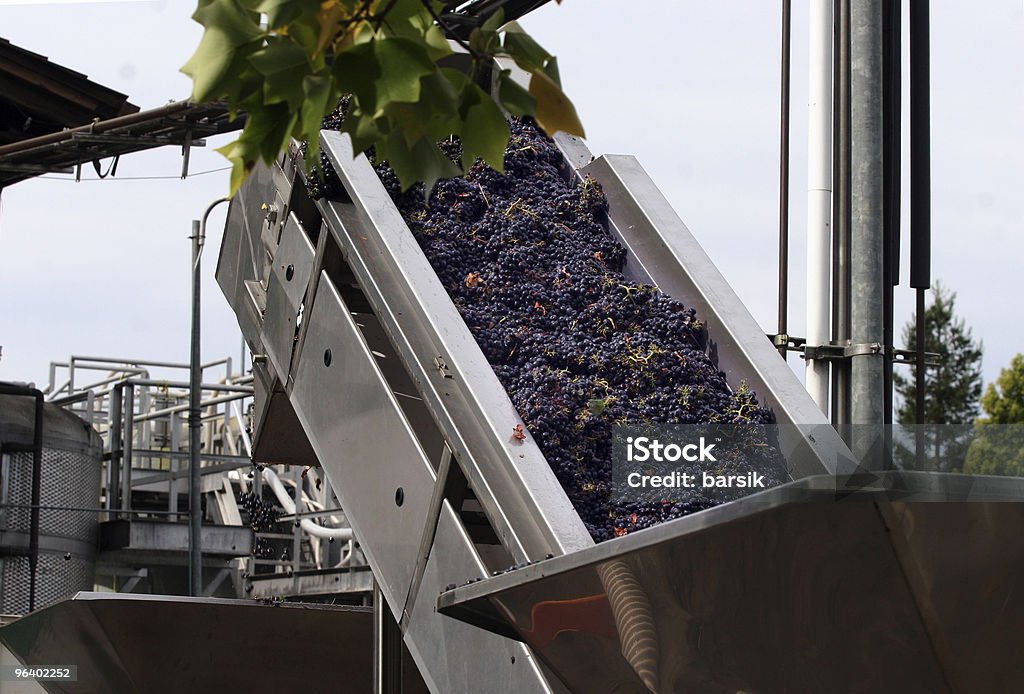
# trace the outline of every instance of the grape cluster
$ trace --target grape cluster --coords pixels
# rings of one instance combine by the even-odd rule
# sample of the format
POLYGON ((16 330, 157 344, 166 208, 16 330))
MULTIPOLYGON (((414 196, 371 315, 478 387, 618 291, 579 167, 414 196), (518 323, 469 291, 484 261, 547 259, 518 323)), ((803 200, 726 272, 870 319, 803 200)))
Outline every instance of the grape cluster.
POLYGON ((268 531, 276 524, 279 513, 278 509, 272 504, 265 501, 253 492, 241 493, 242 508, 247 514, 250 528, 257 533, 268 531))
MULTIPOLYGON (((322 150, 319 154, 317 165, 309 172, 305 183, 307 192, 311 198, 317 199, 336 196, 342 189, 342 185, 335 172, 326 154, 322 150)), ((321 121, 321 129, 330 130, 340 130, 350 104, 350 96, 346 95, 340 99, 335 109, 326 115, 321 121)), ((299 151, 300 156, 304 157, 308 146, 308 142, 303 142, 299 151)))
POLYGON ((247 517, 249 528, 258 535, 254 538, 254 543, 250 553, 256 557, 269 557, 275 554, 276 550, 272 544, 264 539, 259 537, 258 534, 273 530, 278 521, 280 512, 273 504, 263 500, 261 496, 254 492, 245 492, 240 495, 241 506, 247 517))
MULTIPOLYGON (((522 418, 595 541, 603 541, 736 498, 737 490, 694 488, 644 503, 620 501, 611 495, 612 428, 617 424, 700 424, 716 422, 770 423, 773 417, 745 387, 733 391, 707 353, 708 335, 694 311, 652 286, 631 281, 622 274, 627 252, 604 228, 608 202, 596 181, 567 182, 559 149, 526 118, 513 122, 502 174, 478 161, 464 177, 441 180, 426 198, 421 184, 403 193, 393 171, 384 163, 376 164, 378 174, 522 418)), ((785 481, 784 467, 774 448, 757 463, 738 458, 719 466, 719 474, 740 474, 755 465, 769 486, 785 481)), ((453 161, 460 155, 457 139, 441 144, 453 161)))

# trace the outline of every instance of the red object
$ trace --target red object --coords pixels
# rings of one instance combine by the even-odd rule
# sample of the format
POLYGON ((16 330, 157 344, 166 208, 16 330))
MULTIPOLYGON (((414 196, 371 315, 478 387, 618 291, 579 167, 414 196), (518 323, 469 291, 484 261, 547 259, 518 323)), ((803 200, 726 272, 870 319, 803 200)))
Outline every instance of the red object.
POLYGON ((529 645, 540 648, 545 647, 556 639, 559 634, 570 632, 580 632, 614 640, 618 640, 618 633, 609 602, 605 593, 576 599, 559 601, 544 601, 535 604, 531 611, 531 628, 522 632, 529 645))

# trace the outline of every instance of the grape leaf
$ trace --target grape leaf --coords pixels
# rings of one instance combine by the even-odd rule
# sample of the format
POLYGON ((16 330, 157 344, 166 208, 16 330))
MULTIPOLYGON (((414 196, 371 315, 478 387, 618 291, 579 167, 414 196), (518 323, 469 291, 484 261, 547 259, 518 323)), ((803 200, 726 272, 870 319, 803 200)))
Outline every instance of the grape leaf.
POLYGON ((218 96, 226 90, 226 82, 230 80, 236 52, 239 48, 262 38, 264 34, 251 14, 235 0, 210 0, 198 8, 191 18, 204 25, 205 31, 196 52, 180 70, 193 79, 193 98, 197 101, 208 101, 218 96))
POLYGON ((549 136, 553 135, 560 130, 579 137, 585 137, 584 129, 580 122, 574 106, 561 89, 543 70, 538 69, 533 72, 531 77, 529 91, 536 99, 536 109, 535 118, 537 122, 549 136))
POLYGON ((398 38, 383 38, 354 46, 336 57, 333 66, 333 72, 341 90, 353 93, 364 112, 373 113, 394 101, 410 103, 420 99, 420 78, 433 73, 436 69, 434 62, 430 60, 424 47, 408 39, 398 38))
POLYGON ((536 98, 527 90, 510 77, 510 70, 503 70, 498 77, 498 97, 503 106, 513 115, 518 116, 533 114, 536 109, 536 98))
POLYGON ((390 164, 405 191, 418 181, 423 181, 425 188, 425 194, 429 194, 437 180, 460 175, 462 171, 431 141, 423 137, 411 147, 407 146, 403 135, 396 130, 390 133, 385 142, 378 142, 378 156, 390 164))
POLYGON ((303 80, 311 72, 306 52, 301 45, 284 38, 271 38, 267 45, 252 54, 249 58, 249 62, 264 78, 264 104, 287 102, 292 109, 300 110, 306 98, 306 94, 303 88, 303 80))
POLYGON ((479 157, 497 171, 503 171, 504 151, 509 139, 509 130, 504 117, 495 102, 475 84, 470 83, 464 90, 462 99, 465 125, 462 134, 463 153, 461 162, 463 169, 469 169, 479 157))
POLYGON ((516 62, 520 67, 529 72, 542 69, 552 56, 531 37, 525 31, 517 22, 513 21, 504 26, 505 32, 503 46, 505 50, 516 62))
POLYGON ((266 14, 268 27, 274 29, 283 27, 296 20, 304 14, 317 12, 320 8, 320 0, 246 0, 247 4, 252 10, 266 14))

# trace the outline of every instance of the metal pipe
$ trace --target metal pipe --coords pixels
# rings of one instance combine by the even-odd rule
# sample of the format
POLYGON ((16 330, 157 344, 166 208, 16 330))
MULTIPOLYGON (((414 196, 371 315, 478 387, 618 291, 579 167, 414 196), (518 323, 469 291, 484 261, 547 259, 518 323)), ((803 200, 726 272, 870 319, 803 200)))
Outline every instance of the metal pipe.
MULTIPOLYGON (((781 37, 781 87, 780 110, 780 167, 779 202, 779 279, 778 302, 778 335, 788 335, 788 275, 789 245, 789 153, 791 34, 791 0, 782 0, 781 37)), ((778 350, 785 361, 788 353, 788 337, 785 344, 779 345, 778 350)))
POLYGON ((894 287, 899 284, 901 185, 901 117, 902 111, 901 58, 902 54, 901 27, 902 1, 891 0, 884 4, 883 23, 883 157, 884 168, 883 185, 884 212, 883 233, 884 280, 882 289, 883 303, 883 344, 886 348, 883 363, 883 461, 884 467, 892 467, 893 438, 893 361, 890 356, 894 347, 894 287))
POLYGON ((126 397, 122 404, 124 412, 124 422, 121 467, 121 511, 128 512, 132 507, 131 479, 132 469, 134 425, 134 410, 135 406, 134 387, 130 385, 125 387, 126 397))
POLYGON ((884 315, 883 296, 887 283, 883 262, 884 237, 883 152, 882 0, 852 0, 850 16, 851 38, 851 337, 856 354, 851 359, 850 447, 858 461, 870 468, 881 468, 878 439, 884 419, 884 351, 872 351, 870 346, 884 344, 884 315))
MULTIPOLYGON (((261 479, 266 481, 286 514, 294 516, 298 511, 295 503, 275 472, 268 467, 263 469, 262 475, 256 475, 257 479, 261 479)), ((299 521, 303 530, 314 537, 348 540, 354 538, 352 528, 329 528, 321 526, 308 519, 303 519, 299 521)))
MULTIPOLYGON (((177 520, 176 516, 178 508, 178 492, 175 480, 178 474, 180 464, 177 456, 171 456, 169 463, 168 494, 168 511, 171 512, 170 518, 173 522, 177 520)), ((177 413, 171 413, 169 422, 170 436, 170 448, 176 454, 180 452, 180 418, 177 413)))
MULTIPOLYGON (((124 370, 129 370, 139 367, 153 367, 179 369, 190 369, 191 365, 187 363, 131 359, 118 357, 101 357, 72 355, 70 359, 71 364, 75 364, 77 368, 94 370, 107 369, 109 364, 117 364, 124 365, 124 370)), ((223 364, 230 361, 230 356, 200 364, 203 369, 223 364)), ((69 366, 66 364, 58 364, 58 366, 69 366)))
MULTIPOLYGON (((808 134, 807 319, 806 344, 815 346, 827 343, 830 338, 830 259, 832 200, 832 118, 832 62, 834 21, 831 0, 810 0, 808 134)), ((828 411, 829 381, 829 361, 808 359, 805 368, 805 388, 824 413, 828 411)))
MULTIPOLYGON (((110 393, 113 389, 104 389, 95 393, 90 392, 81 392, 60 398, 55 398, 48 401, 53 404, 61 406, 72 404, 86 400, 90 397, 90 393, 96 397, 102 397, 110 393)), ((242 386, 217 384, 203 384, 203 391, 228 392, 233 392, 241 394, 235 399, 243 399, 253 394, 253 389, 242 386)), ((117 383, 122 383, 136 385, 177 388, 188 388, 189 384, 148 379, 128 379, 117 383)), ((136 418, 136 421, 142 421, 153 418, 153 414, 169 414, 170 410, 166 409, 146 413, 136 418)), ((252 378, 244 377, 239 382, 249 382, 252 378)), ((212 400, 204 401, 204 405, 215 404, 212 400)), ((222 403, 227 400, 217 400, 222 403)))
MULTIPOLYGON (((836 28, 834 90, 833 94, 835 130, 834 135, 834 190, 833 223, 832 338, 835 343, 842 344, 850 339, 850 69, 850 0, 835 0, 836 28)), ((831 421, 842 437, 849 443, 850 369, 846 361, 832 365, 832 390, 831 421)))
POLYGON ((67 363, 51 362, 49 366, 49 376, 48 385, 43 390, 44 394, 48 394, 54 389, 56 380, 56 370, 58 366, 66 367, 67 363))
POLYGON ((202 582, 201 523, 200 428, 201 424, 200 411, 201 407, 200 326, 201 253, 204 240, 202 236, 202 228, 199 220, 192 221, 192 288, 190 395, 189 404, 189 556, 190 595, 196 597, 201 595, 202 582))
POLYGON ((929 0, 910 0, 909 34, 910 48, 910 202, 911 221, 910 252, 911 257, 910 284, 916 291, 915 394, 916 424, 916 468, 924 468, 924 430, 926 403, 925 355, 926 343, 926 321, 925 292, 930 286, 931 208, 930 165, 930 49, 929 0))
POLYGON ((926 401, 925 397, 926 383, 926 368, 924 356, 926 345, 926 317, 925 296, 926 288, 915 288, 916 293, 915 374, 915 454, 916 470, 924 470, 925 448, 924 428, 926 401))
POLYGON ((910 0, 909 34, 910 44, 910 157, 911 258, 910 285, 916 289, 930 289, 931 201, 930 170, 930 67, 929 0, 910 0))
POLYGON ((44 418, 44 396, 42 391, 32 387, 0 383, 0 394, 18 396, 33 397, 35 401, 34 412, 32 454, 32 473, 29 542, 29 612, 34 611, 37 597, 41 495, 41 474, 44 418))
POLYGON ((89 124, 5 145, 0 147, 0 158, 72 139, 76 133, 101 133, 120 128, 135 125, 162 117, 170 116, 192 108, 197 104, 190 100, 183 100, 152 109, 105 120, 98 120, 89 124))
MULTIPOLYGON (((301 520, 293 524, 291 556, 292 565, 291 567, 293 579, 293 589, 297 594, 299 591, 299 578, 298 574, 301 567, 301 544, 302 538, 300 529, 302 525, 301 520)), ((302 470, 297 466, 293 468, 293 479, 295 486, 293 493, 293 499, 297 513, 302 501, 303 494, 302 487, 302 470)))
POLYGON ((201 420, 201 385, 203 368, 201 361, 201 260, 205 237, 205 224, 212 209, 228 199, 220 197, 207 207, 200 220, 192 220, 192 303, 190 361, 189 453, 189 489, 189 540, 190 596, 200 596, 202 588, 201 509, 201 476, 199 455, 201 420))
POLYGON ((108 465, 108 483, 106 505, 109 511, 108 520, 115 518, 117 515, 115 511, 119 507, 120 473, 119 469, 120 463, 122 427, 122 409, 123 393, 121 387, 115 387, 111 394, 111 403, 110 426, 108 437, 109 458, 108 465))
MULTIPOLYGON (((191 408, 190 404, 186 405, 178 405, 153 411, 137 417, 135 421, 146 421, 159 418, 171 414, 187 411, 191 408)), ((249 392, 239 392, 234 394, 215 397, 200 401, 200 409, 213 405, 244 399, 252 397, 253 393, 249 392)))

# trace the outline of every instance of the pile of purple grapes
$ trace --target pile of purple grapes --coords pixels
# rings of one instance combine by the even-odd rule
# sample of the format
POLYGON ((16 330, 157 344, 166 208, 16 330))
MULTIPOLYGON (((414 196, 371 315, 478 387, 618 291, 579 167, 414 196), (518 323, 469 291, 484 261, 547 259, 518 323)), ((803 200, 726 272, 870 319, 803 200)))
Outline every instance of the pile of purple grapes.
MULTIPOLYGON (((511 133, 502 174, 478 161, 464 177, 439 181, 426 199, 421 184, 403 193, 392 170, 385 163, 377 164, 378 174, 525 423, 527 435, 535 439, 595 541, 602 541, 707 508, 739 496, 736 490, 687 489, 645 502, 615 500, 611 487, 612 430, 615 425, 735 423, 768 424, 773 417, 746 388, 733 391, 706 353, 707 333, 694 311, 653 287, 628 280, 622 273, 626 252, 602 224, 608 201, 595 181, 568 182, 560 169, 563 159, 556 146, 529 119, 510 122, 511 133)), ((735 460, 728 474, 748 472, 743 466, 755 465, 770 487, 787 480, 778 455, 763 457, 760 463, 735 460)), ((330 195, 337 177, 326 170, 311 193, 330 195)), ((461 153, 457 139, 442 146, 454 160, 461 153)))

